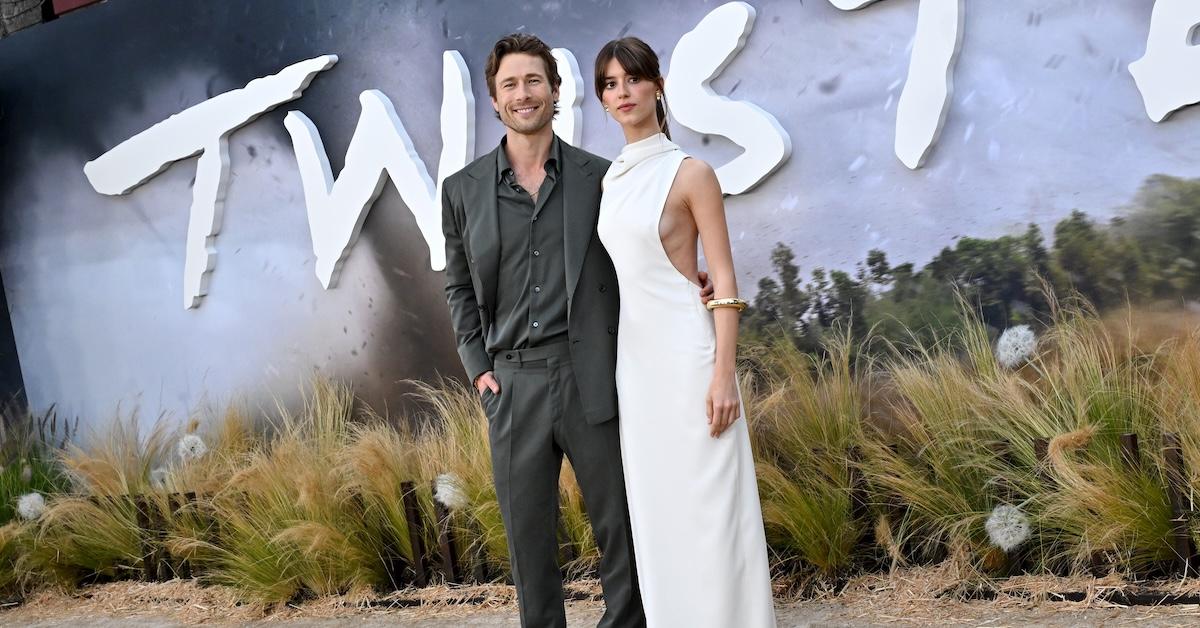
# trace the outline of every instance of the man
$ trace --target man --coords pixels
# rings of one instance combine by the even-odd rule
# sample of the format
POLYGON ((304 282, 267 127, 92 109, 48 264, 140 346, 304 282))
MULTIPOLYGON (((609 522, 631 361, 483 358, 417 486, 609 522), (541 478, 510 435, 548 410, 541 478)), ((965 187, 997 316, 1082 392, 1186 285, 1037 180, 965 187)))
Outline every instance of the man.
MULTIPOLYGON (((514 33, 497 41, 486 63, 485 76, 493 106, 507 131, 498 148, 447 178, 443 187, 443 229, 446 240, 446 294, 461 360, 480 396, 488 421, 494 480, 506 532, 522 627, 566 626, 561 575, 557 561, 558 480, 564 452, 575 471, 601 554, 599 572, 607 608, 599 626, 637 627, 646 625, 637 582, 620 454, 615 383, 615 357, 619 299, 614 269, 595 232, 600 199, 600 182, 610 163, 558 140, 552 129, 561 81, 550 48, 535 36, 514 33)), ((709 295, 712 286, 701 276, 709 295)))

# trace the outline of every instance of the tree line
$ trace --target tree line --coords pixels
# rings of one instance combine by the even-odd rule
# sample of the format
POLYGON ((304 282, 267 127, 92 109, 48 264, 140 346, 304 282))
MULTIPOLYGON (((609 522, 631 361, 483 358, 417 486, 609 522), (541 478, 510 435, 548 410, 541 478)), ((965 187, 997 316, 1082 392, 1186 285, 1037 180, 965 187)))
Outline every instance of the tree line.
POLYGON ((1100 310, 1130 303, 1184 302, 1200 297, 1200 180, 1157 174, 1146 178, 1127 209, 1107 223, 1099 223, 1077 208, 1054 226, 1052 244, 1048 245, 1039 226, 1030 223, 1023 233, 992 238, 964 237, 945 247, 921 269, 910 262, 893 265, 882 250, 874 249, 851 271, 813 268, 806 280, 790 246, 778 242, 770 254, 774 275, 759 279, 757 296, 742 323, 746 341, 761 341, 782 334, 804 349, 819 350, 823 337, 835 328, 848 329, 855 338, 864 338, 870 329, 879 337, 902 341, 935 342, 961 324, 960 303, 966 303, 985 324, 998 331, 1016 324, 1042 325, 1048 320, 1051 306, 1046 293, 1080 296, 1100 310))

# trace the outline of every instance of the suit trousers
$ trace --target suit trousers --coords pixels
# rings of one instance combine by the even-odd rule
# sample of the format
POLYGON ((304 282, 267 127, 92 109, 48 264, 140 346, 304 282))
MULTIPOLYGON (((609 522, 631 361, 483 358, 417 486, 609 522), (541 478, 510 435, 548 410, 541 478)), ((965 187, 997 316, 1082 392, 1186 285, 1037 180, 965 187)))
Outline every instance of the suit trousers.
POLYGON ((499 395, 485 389, 481 398, 488 420, 493 476, 508 542, 511 566, 523 628, 566 627, 562 578, 558 561, 559 478, 564 453, 573 467, 601 554, 599 571, 606 608, 599 627, 638 628, 646 626, 638 587, 616 419, 593 425, 585 421, 567 342, 533 349, 500 351, 494 355, 494 374, 500 385, 499 395))

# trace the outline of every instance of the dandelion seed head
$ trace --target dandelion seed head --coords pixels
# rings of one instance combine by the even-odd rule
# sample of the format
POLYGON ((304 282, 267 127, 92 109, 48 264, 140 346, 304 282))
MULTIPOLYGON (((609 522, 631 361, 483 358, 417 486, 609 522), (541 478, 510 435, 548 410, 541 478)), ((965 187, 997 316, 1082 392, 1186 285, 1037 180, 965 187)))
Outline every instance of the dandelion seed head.
POLYGON ((991 542, 1007 553, 1018 547, 1029 538, 1031 530, 1029 519, 1019 508, 1008 504, 1000 504, 994 509, 984 525, 991 542))
POLYGON ((456 476, 450 473, 442 473, 436 479, 434 498, 451 510, 460 510, 469 506, 469 501, 466 496, 461 487, 461 480, 456 476))
POLYGON ((33 492, 21 496, 18 500, 17 507, 18 514, 24 519, 30 521, 38 519, 46 510, 46 504, 44 498, 40 493, 33 492))
POLYGON ((1033 357, 1037 344, 1036 335, 1028 325, 1018 325, 1007 329, 1001 334, 996 347, 996 359, 1004 368, 1015 368, 1023 364, 1033 357))
POLYGON ((203 440, 198 436, 194 434, 185 434, 179 441, 177 448, 177 453, 180 458, 186 461, 198 459, 204 455, 207 451, 207 447, 203 440))

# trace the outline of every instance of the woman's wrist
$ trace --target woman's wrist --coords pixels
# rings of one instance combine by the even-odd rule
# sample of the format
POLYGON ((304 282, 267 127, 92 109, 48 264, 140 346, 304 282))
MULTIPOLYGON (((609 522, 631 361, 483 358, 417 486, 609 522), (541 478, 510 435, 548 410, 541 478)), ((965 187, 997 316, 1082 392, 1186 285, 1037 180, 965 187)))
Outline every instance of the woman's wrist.
POLYGON ((718 361, 714 369, 713 374, 714 380, 727 381, 733 379, 736 374, 736 368, 734 364, 724 365, 718 361))

